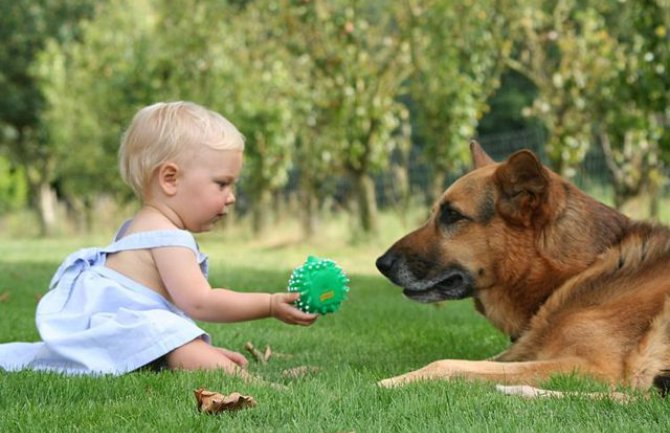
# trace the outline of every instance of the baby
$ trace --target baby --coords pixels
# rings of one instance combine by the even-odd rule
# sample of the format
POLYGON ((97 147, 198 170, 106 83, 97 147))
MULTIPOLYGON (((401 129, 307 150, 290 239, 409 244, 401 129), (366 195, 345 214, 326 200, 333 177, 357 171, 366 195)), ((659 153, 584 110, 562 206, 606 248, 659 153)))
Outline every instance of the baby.
POLYGON ((138 112, 123 137, 119 153, 121 176, 141 199, 142 207, 132 219, 123 224, 109 247, 84 249, 69 256, 57 271, 50 284, 50 289, 38 304, 36 320, 42 342, 0 344, 0 367, 9 370, 31 369, 60 371, 67 373, 98 373, 121 374, 145 367, 193 370, 200 369, 218 369, 247 378, 245 357, 239 353, 210 345, 210 338, 193 320, 223 323, 273 317, 290 324, 309 325, 316 321, 317 315, 303 313, 291 304, 299 297, 298 293, 249 293, 211 287, 207 280, 207 263, 192 234, 209 231, 228 211, 235 202, 234 188, 242 168, 244 139, 236 127, 219 114, 191 102, 170 102, 151 105, 138 112))

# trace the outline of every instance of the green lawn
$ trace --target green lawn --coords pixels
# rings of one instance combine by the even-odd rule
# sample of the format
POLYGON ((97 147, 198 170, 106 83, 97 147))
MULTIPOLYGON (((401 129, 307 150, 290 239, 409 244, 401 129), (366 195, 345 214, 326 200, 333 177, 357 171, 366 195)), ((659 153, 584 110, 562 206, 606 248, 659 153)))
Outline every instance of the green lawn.
MULTIPOLYGON (((268 345, 279 354, 263 366, 251 360, 250 370, 267 379, 288 385, 285 391, 246 383, 217 373, 192 372, 134 373, 119 377, 68 377, 34 372, 0 373, 0 432, 300 432, 553 432, 667 432, 670 427, 670 403, 659 398, 635 401, 626 405, 577 397, 529 401, 496 393, 492 384, 456 382, 419 383, 399 389, 380 389, 374 385, 380 379, 416 368, 436 359, 449 358, 483 359, 505 349, 506 339, 473 310, 470 301, 447 303, 438 307, 410 302, 373 270, 374 259, 393 237, 356 246, 333 240, 304 244, 280 237, 262 242, 218 234, 202 239, 201 246, 210 255, 212 284, 243 290, 284 290, 291 269, 311 253, 336 259, 351 275, 350 299, 337 314, 322 317, 310 328, 293 327, 271 320, 226 325, 202 324, 211 334, 215 343, 244 352, 244 342, 251 341, 260 349, 268 345), (213 416, 197 413, 193 391, 200 387, 225 393, 236 391, 253 396, 259 404, 253 409, 213 416), (300 366, 318 366, 319 372, 299 379, 287 380, 280 373, 285 369, 300 366)), ((34 307, 62 256, 74 248, 103 240, 107 234, 96 239, 24 240, 3 240, 0 244, 0 292, 10 296, 0 303, 0 342, 35 340, 34 307)), ((561 390, 604 390, 602 385, 573 377, 554 378, 546 385, 561 390)))

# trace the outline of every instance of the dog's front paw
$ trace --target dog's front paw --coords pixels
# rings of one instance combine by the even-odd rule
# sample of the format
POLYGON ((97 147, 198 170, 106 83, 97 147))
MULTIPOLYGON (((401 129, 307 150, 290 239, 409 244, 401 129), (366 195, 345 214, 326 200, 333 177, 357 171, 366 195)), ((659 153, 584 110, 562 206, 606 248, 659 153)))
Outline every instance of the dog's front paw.
POLYGON ((377 382, 377 386, 384 388, 395 388, 403 386, 412 382, 426 380, 427 378, 415 371, 416 372, 411 372, 401 375, 381 380, 382 381, 377 382))
POLYGON ((397 378, 388 378, 377 382, 377 386, 383 388, 394 388, 400 386, 400 382, 399 384, 395 379, 397 378))

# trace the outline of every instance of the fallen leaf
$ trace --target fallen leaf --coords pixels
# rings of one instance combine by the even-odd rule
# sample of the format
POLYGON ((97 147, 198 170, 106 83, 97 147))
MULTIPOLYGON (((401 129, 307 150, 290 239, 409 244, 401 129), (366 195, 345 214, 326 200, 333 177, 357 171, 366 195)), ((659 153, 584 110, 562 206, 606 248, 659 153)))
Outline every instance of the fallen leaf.
POLYGON ((6 291, 2 291, 4 292, 0 293, 0 302, 5 303, 3 302, 7 302, 10 298, 10 292, 6 291))
POLYGON ((269 360, 272 355, 272 351, 269 345, 266 345, 263 356, 263 358, 265 361, 266 362, 269 360))
POLYGON ((209 414, 216 414, 225 411, 232 411, 255 407, 257 403, 253 397, 241 395, 240 393, 234 392, 226 396, 220 393, 206 390, 203 388, 198 388, 194 392, 197 403, 197 409, 202 412, 209 414))
POLYGON ((316 373, 320 371, 320 367, 310 366, 300 366, 281 371, 283 376, 289 378, 298 378, 306 376, 306 375, 316 373))

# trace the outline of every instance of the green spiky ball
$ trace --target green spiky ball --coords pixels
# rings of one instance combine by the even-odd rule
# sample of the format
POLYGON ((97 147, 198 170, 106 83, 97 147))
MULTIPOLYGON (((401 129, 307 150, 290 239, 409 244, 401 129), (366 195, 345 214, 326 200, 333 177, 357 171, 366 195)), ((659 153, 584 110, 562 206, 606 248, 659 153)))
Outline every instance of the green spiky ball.
POLYGON ((349 280, 340 267, 332 260, 309 256, 304 264, 294 269, 289 280, 288 292, 299 292, 301 295, 295 306, 305 312, 323 315, 338 311, 342 302, 346 300, 349 289, 348 285, 349 280))

